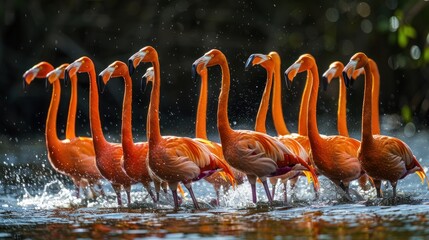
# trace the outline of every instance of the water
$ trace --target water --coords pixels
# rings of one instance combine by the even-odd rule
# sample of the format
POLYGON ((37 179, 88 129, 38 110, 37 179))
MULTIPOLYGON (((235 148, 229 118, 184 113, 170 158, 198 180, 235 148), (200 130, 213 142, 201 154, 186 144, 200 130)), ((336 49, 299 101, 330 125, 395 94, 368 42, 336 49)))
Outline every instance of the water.
MULTIPOLYGON (((268 206, 262 187, 258 185, 258 204, 251 203, 249 186, 247 182, 221 195, 221 206, 216 207, 209 205, 215 195, 212 187, 202 181, 193 185, 202 210, 195 210, 188 194, 184 198, 180 211, 173 211, 171 194, 161 196, 161 202, 155 206, 139 184, 132 187, 132 204, 128 207, 118 207, 112 189, 104 182, 107 197, 94 199, 78 199, 73 196, 73 187, 69 180, 53 171, 47 162, 43 143, 31 146, 33 150, 29 151, 27 147, 22 147, 25 157, 17 150, 13 153, 7 153, 0 165, 0 172, 5 173, 0 178, 0 238, 12 239, 41 238, 122 238, 130 239, 141 238, 204 238, 227 239, 248 238, 263 239, 426 239, 429 235, 429 193, 426 184, 421 184, 417 175, 408 176, 398 184, 399 197, 395 205, 390 198, 380 200, 376 199, 374 190, 364 192, 354 183, 351 187, 364 197, 363 201, 344 202, 334 186, 325 178, 320 178, 322 187, 319 201, 315 201, 313 191, 304 178, 300 179, 297 189, 291 192, 289 188, 289 203, 285 205, 281 202, 282 186, 277 187, 276 200, 273 206, 268 206)), ((412 138, 405 138, 400 131, 397 135, 408 143, 423 166, 429 166, 428 131, 417 132, 412 138)), ((390 186, 383 186, 384 194, 389 197, 392 193, 390 186)))

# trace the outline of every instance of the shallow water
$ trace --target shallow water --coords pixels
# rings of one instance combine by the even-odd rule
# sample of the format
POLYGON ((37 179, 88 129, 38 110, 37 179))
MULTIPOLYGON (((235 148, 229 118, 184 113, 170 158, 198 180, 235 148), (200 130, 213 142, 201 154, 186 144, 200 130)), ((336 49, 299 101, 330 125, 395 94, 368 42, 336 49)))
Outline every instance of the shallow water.
MULTIPOLYGON (((215 195, 212 187, 202 181, 193 185, 202 210, 194 210, 190 197, 186 195, 179 211, 173 211, 171 194, 161 196, 161 202, 155 206, 139 184, 132 187, 132 204, 128 207, 118 207, 112 190, 106 182, 103 186, 108 196, 95 199, 78 199, 74 197, 71 182, 66 178, 54 172, 47 161, 43 144, 37 145, 31 144, 32 150, 23 146, 24 155, 18 151, 6 153, 0 165, 0 172, 5 173, 0 178, 0 238, 22 239, 27 238, 119 238, 200 238, 233 239, 242 238, 275 239, 279 238, 292 239, 350 239, 424 239, 429 237, 429 197, 428 186, 421 183, 417 175, 411 175, 398 183, 398 198, 396 204, 389 197, 377 201, 374 190, 362 191, 355 183, 350 187, 356 190, 365 200, 359 201, 355 197, 353 202, 341 202, 342 197, 329 181, 322 177, 320 198, 316 201, 312 189, 304 179, 300 179, 297 188, 292 193, 289 188, 288 204, 282 204, 282 186, 277 187, 276 200, 272 207, 267 205, 262 186, 258 186, 259 204, 251 203, 249 186, 247 182, 221 195, 221 206, 216 207, 209 205, 215 195)), ((423 166, 429 166, 428 132, 419 132, 412 138, 400 137, 408 143, 423 166)), ((384 185, 385 196, 392 196, 391 187, 384 185)))

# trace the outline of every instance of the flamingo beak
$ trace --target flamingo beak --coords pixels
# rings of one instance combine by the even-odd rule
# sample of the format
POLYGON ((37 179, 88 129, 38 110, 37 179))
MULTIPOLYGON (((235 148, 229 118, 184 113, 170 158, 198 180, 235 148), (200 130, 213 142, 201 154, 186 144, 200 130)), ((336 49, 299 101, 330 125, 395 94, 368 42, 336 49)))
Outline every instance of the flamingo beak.
POLYGON ((132 75, 137 67, 140 63, 145 57, 147 52, 143 51, 139 51, 131 56, 128 61, 129 74, 132 75))
POLYGON ((267 55, 261 54, 254 54, 250 55, 246 62, 245 67, 246 72, 251 66, 258 65, 268 60, 268 59, 267 55))
POLYGON ((47 82, 48 80, 51 84, 52 83, 58 79, 59 79, 60 76, 62 71, 60 71, 62 70, 57 68, 57 69, 54 70, 48 73, 46 77, 47 77, 47 82))
POLYGON ((204 55, 195 61, 192 65, 192 78, 195 82, 196 80, 197 70, 200 69, 205 68, 209 62, 212 58, 211 56, 204 55), (202 66, 199 65, 203 64, 202 65, 202 66))
POLYGON ((26 71, 23 75, 23 86, 25 92, 27 85, 29 85, 35 78, 40 70, 40 68, 38 67, 32 67, 32 68, 26 71))
POLYGON ((353 73, 356 69, 356 68, 358 61, 359 60, 352 60, 344 67, 343 71, 343 75, 345 83, 347 88, 350 86, 351 78, 353 73))
POLYGON ((297 74, 301 66, 301 62, 296 62, 287 69, 284 74, 285 74, 286 85, 288 88, 289 89, 291 88, 292 80, 297 74))
POLYGON ((144 77, 146 79, 146 83, 145 87, 143 91, 144 93, 146 90, 146 88, 149 82, 153 82, 154 80, 154 71, 153 67, 151 67, 147 69, 145 74, 144 74, 141 79, 142 83, 141 81, 141 86, 143 85, 143 81, 144 77))
POLYGON ((105 69, 101 72, 100 73, 98 77, 98 85, 100 88, 100 92, 103 93, 105 89, 105 87, 107 83, 110 79, 115 70, 115 67, 113 66, 109 66, 109 67, 105 69))
POLYGON ((65 70, 65 82, 68 82, 70 79, 70 77, 76 75, 80 68, 82 64, 82 62, 80 61, 76 61, 74 62, 68 66, 67 67, 65 70))
POLYGON ((353 73, 350 79, 350 87, 354 86, 353 85, 353 84, 360 75, 364 73, 364 69, 362 68, 358 68, 360 69, 356 69, 353 73))
POLYGON ((322 78, 323 90, 326 91, 329 83, 330 83, 333 78, 335 73, 338 70, 334 67, 332 67, 328 69, 322 76, 322 78))

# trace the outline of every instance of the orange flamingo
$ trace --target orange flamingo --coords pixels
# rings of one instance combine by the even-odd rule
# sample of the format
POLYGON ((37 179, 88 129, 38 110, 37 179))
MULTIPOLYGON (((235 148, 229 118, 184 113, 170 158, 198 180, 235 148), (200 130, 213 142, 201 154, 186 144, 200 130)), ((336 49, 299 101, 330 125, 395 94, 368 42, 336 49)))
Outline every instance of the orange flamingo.
MULTIPOLYGON (((350 137, 348 132, 347 121, 347 113, 346 108, 347 104, 346 93, 346 86, 342 72, 345 66, 341 62, 337 61, 331 63, 328 70, 322 75, 322 82, 324 90, 326 91, 328 85, 334 77, 339 79, 339 95, 338 99, 337 122, 337 127, 339 135, 347 137, 350 137)), ((359 184, 362 189, 367 190, 369 189, 366 184, 368 180, 368 176, 364 173, 358 180, 359 184)), ((353 82, 359 75, 363 73, 363 70, 357 70, 353 72, 353 76, 351 82, 353 82)), ((377 123, 373 122, 373 125, 378 125, 377 123)), ((373 121, 375 118, 373 115, 373 121)), ((377 97, 378 100, 378 94, 377 97)))
POLYGON ((318 179, 312 168, 302 159, 291 150, 279 141, 265 134, 259 132, 244 130, 233 130, 230 126, 227 112, 230 83, 230 77, 228 64, 225 55, 217 49, 213 49, 205 54, 194 62, 193 67, 195 76, 195 70, 201 65, 208 67, 220 65, 222 72, 222 85, 218 103, 218 114, 217 123, 221 141, 224 156, 227 162, 233 167, 245 173, 251 185, 253 202, 257 202, 256 193, 256 181, 258 177, 262 182, 267 196, 270 203, 273 201, 266 181, 267 177, 282 175, 292 170, 310 170, 316 186, 318 186, 318 179))
MULTIPOLYGON (((278 135, 277 139, 287 146, 294 146, 290 148, 305 161, 309 162, 308 152, 302 147, 301 142, 309 146, 310 144, 307 136, 296 134, 290 134, 286 126, 283 116, 283 111, 281 105, 281 88, 280 65, 280 57, 277 52, 271 52, 267 55, 261 54, 252 54, 246 62, 245 69, 247 70, 251 65, 260 65, 266 69, 267 73, 267 80, 266 84, 257 115, 255 127, 255 131, 266 133, 266 129, 265 124, 268 108, 272 84, 273 73, 274 75, 274 85, 275 87, 273 95, 273 105, 272 110, 273 118, 278 135), (285 135, 280 135, 279 132, 283 132, 288 133, 285 135)), ((294 188, 299 176, 302 173, 299 171, 291 171, 286 174, 278 177, 269 178, 272 185, 272 194, 274 198, 276 184, 279 178, 284 183, 284 198, 287 202, 287 180, 291 180, 291 188, 294 188)))
MULTIPOLYGON (((219 158, 224 159, 221 144, 214 142, 208 140, 206 128, 206 123, 207 101, 208 83, 207 68, 201 68, 196 70, 199 75, 200 75, 201 81, 200 93, 199 98, 197 110, 196 125, 196 140, 202 141, 209 149, 212 153, 216 154, 219 158)), ((213 185, 216 195, 216 200, 215 205, 219 205, 220 189, 222 186, 226 190, 230 188, 231 184, 225 177, 223 172, 217 172, 205 178, 206 181, 213 185)), ((231 168, 234 174, 236 184, 242 184, 244 179, 244 174, 241 172, 231 168)))
POLYGON ((159 198, 160 183, 156 182, 157 197, 154 195, 151 189, 150 184, 152 180, 147 167, 146 161, 148 149, 148 142, 140 142, 134 143, 132 133, 132 81, 128 71, 128 67, 123 61, 115 61, 99 74, 100 83, 101 82, 105 84, 112 78, 119 77, 123 78, 125 85, 122 113, 122 130, 121 139, 123 151, 123 168, 129 177, 138 182, 142 183, 155 203, 159 198))
MULTIPOLYGON (((60 100, 61 88, 59 79, 64 77, 64 69, 69 64, 64 64, 55 69, 48 62, 41 62, 33 67, 24 74, 24 84, 30 84, 36 78, 48 78, 48 80, 53 86, 51 101, 46 122, 45 137, 46 135, 46 144, 48 152, 48 159, 55 170, 70 177, 75 185, 77 198, 80 194, 80 187, 84 187, 89 183, 90 190, 93 191, 93 186, 97 185, 100 186, 100 181, 102 177, 97 169, 95 165, 95 155, 91 138, 78 138, 74 137, 70 139, 68 138, 61 140, 58 138, 56 126, 58 109, 60 100)), ((70 128, 69 136, 73 135, 70 128)))
POLYGON ((423 183, 425 178, 429 182, 423 168, 413 154, 409 146, 398 138, 380 135, 373 135, 371 122, 372 118, 372 94, 373 74, 371 74, 371 66, 367 57, 363 52, 359 52, 351 57, 350 61, 343 70, 346 76, 346 83, 355 69, 364 68, 365 74, 365 80, 364 97, 362 115, 362 138, 358 154, 358 158, 367 174, 373 179, 377 192, 377 197, 382 197, 380 187, 382 180, 386 180, 391 183, 393 190, 393 197, 396 198, 396 191, 397 181, 414 172, 421 178, 423 183))
POLYGON ((158 55, 155 49, 151 45, 141 49, 129 58, 129 64, 130 72, 133 72, 140 62, 151 62, 154 68, 153 86, 151 92, 150 102, 148 114, 149 124, 149 141, 148 163, 151 170, 157 176, 168 183, 173 195, 175 208, 178 209, 178 202, 177 191, 178 183, 182 182, 188 190, 194 203, 195 209, 199 207, 191 186, 192 181, 196 181, 206 177, 217 171, 223 169, 231 181, 234 182, 234 176, 229 166, 213 153, 203 144, 190 138, 173 136, 163 137, 160 132, 159 119, 160 74, 160 69, 158 55))
POLYGON ((357 179, 364 173, 357 157, 357 150, 360 142, 354 139, 342 136, 326 136, 320 135, 317 126, 316 112, 319 82, 318 72, 315 59, 309 54, 305 54, 300 56, 296 62, 285 71, 285 77, 291 81, 299 73, 305 71, 312 75, 313 82, 310 97, 308 112, 308 134, 311 146, 311 157, 319 173, 324 175, 337 185, 341 187, 346 193, 350 200, 349 189, 349 185, 350 181, 357 179))
POLYGON ((131 203, 130 195, 131 185, 137 183, 128 177, 122 168, 123 154, 122 145, 119 143, 114 143, 108 142, 105 138, 102 130, 99 112, 99 99, 96 78, 95 66, 90 58, 84 56, 75 61, 66 68, 66 73, 65 75, 66 79, 74 76, 78 73, 85 73, 89 74, 90 86, 90 125, 93 141, 96 159, 96 165, 102 176, 106 178, 111 184, 117 196, 117 202, 119 206, 122 206, 122 200, 120 192, 121 190, 121 186, 123 186, 127 195, 128 204, 131 203))

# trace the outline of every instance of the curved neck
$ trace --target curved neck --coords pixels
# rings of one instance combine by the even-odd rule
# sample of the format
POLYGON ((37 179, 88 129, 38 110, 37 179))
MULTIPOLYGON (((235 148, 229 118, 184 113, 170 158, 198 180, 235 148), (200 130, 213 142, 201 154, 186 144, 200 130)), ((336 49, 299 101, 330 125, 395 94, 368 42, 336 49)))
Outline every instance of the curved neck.
POLYGON ((372 116, 372 84, 373 80, 372 79, 371 68, 369 64, 364 65, 365 75, 365 79, 364 98, 362 112, 362 138, 361 142, 368 141, 372 140, 372 124, 371 126, 372 116))
POLYGON ((96 75, 94 67, 89 71, 88 70, 90 85, 90 125, 92 136, 94 143, 94 147, 100 146, 101 145, 107 143, 102 130, 100 117, 99 110, 99 100, 98 89, 96 79, 96 75))
POLYGON ((129 74, 124 74, 123 76, 125 87, 123 99, 122 114, 122 129, 121 140, 124 150, 128 147, 133 147, 132 125, 132 82, 131 78, 129 74))
MULTIPOLYGON (((152 62, 152 64, 154 68, 154 75, 153 86, 151 92, 149 109, 148 113, 149 123, 149 134, 148 138, 149 138, 148 142, 157 142, 161 140, 161 137, 159 121, 159 109, 160 87, 160 70, 159 61, 157 60, 152 62)), ((158 59, 157 57, 156 55, 156 59, 158 59)))
POLYGON ((261 100, 256 118, 255 129, 255 131, 259 132, 266 133, 266 117, 268 110, 271 91, 272 85, 272 80, 273 72, 269 69, 267 69, 267 78, 265 87, 261 100))
POLYGON ((339 79, 339 96, 338 101, 337 122, 337 126, 339 134, 340 135, 348 137, 349 136, 347 124, 347 117, 346 108, 347 102, 346 97, 347 93, 346 92, 346 88, 343 76, 344 75, 340 74, 339 79))
POLYGON ((225 58, 220 64, 221 69, 222 73, 222 80, 221 91, 219 97, 218 106, 217 119, 217 123, 219 132, 221 139, 222 142, 225 142, 229 133, 233 131, 229 124, 228 113, 228 102, 230 86, 230 73, 228 65, 228 64, 225 58))
POLYGON ((77 93, 77 75, 73 75, 71 78, 71 90, 69 106, 68 113, 66 129, 66 138, 68 139, 72 139, 76 137, 75 129, 76 121, 77 101, 78 96, 77 93))
POLYGON ((56 125, 57 123, 57 115, 60 101, 61 89, 60 83, 58 79, 57 81, 54 81, 53 86, 50 105, 48 111, 45 129, 45 132, 46 140, 49 146, 53 145, 52 144, 60 141, 58 138, 56 125))
POLYGON ((204 69, 201 73, 201 84, 199 97, 198 104, 196 120, 196 137, 198 138, 207 139, 206 122, 207 107, 208 91, 207 69, 204 69))
POLYGON ((377 65, 372 61, 368 62, 372 65, 370 65, 371 68, 373 81, 372 82, 372 133, 375 134, 380 134, 379 113, 379 95, 380 81, 380 77, 377 65))
POLYGON ((302 135, 303 136, 308 136, 308 110, 310 95, 311 90, 312 92, 313 78, 312 74, 308 71, 307 70, 307 75, 306 82, 303 93, 301 99, 300 109, 299 113, 298 134, 302 135))
POLYGON ((274 87, 273 91, 272 108, 272 115, 275 128, 279 136, 280 135, 286 135, 290 134, 289 130, 288 130, 284 119, 281 98, 281 84, 282 78, 281 80, 280 65, 280 61, 275 60, 274 73, 274 87))
MULTIPOLYGON (((310 73, 312 76, 313 81, 311 91, 309 102, 308 111, 308 135, 311 142, 316 142, 321 138, 318 131, 316 113, 317 103, 318 97, 319 81, 318 72, 316 64, 314 64, 314 65, 311 69, 307 70, 309 75, 310 73)), ((312 143, 312 147, 313 149, 313 145, 312 143)))

